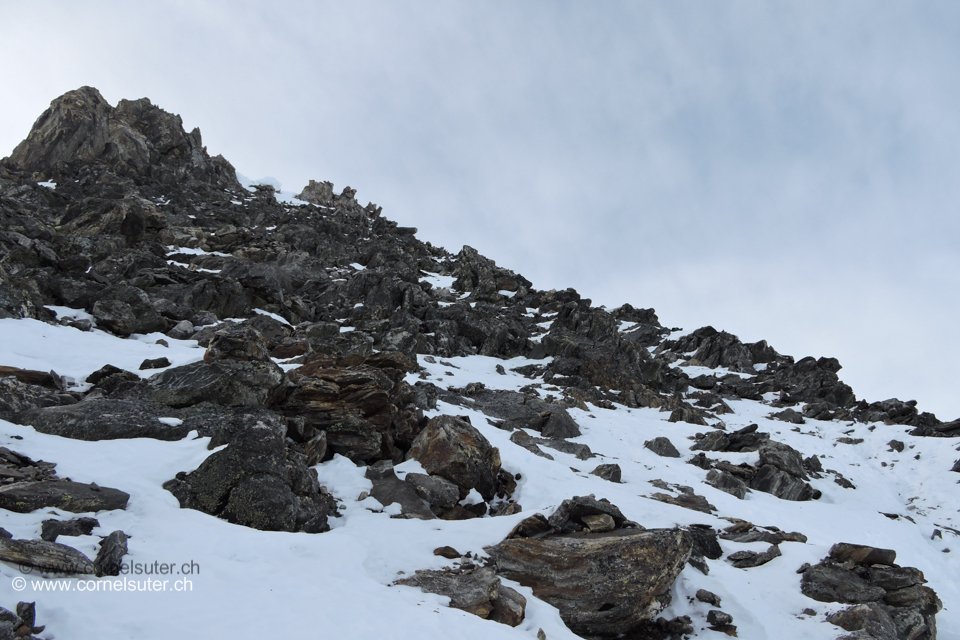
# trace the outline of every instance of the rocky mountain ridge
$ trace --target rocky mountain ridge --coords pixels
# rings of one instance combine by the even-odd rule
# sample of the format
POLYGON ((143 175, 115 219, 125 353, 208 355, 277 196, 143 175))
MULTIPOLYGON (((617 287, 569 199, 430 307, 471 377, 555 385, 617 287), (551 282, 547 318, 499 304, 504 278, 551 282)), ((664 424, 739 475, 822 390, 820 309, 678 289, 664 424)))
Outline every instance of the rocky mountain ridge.
MULTIPOLYGON (((738 568, 760 567, 780 556, 780 543, 806 543, 806 538, 735 521, 726 529, 687 524, 645 529, 603 499, 572 495, 552 512, 522 517, 518 489, 526 470, 509 467, 472 416, 509 435, 509 445, 546 460, 604 456, 578 440, 585 428, 573 415, 651 409, 676 425, 692 425, 690 436, 652 437, 645 446, 660 458, 680 458, 677 437, 692 438, 690 463, 704 474, 703 483, 741 501, 755 490, 789 502, 817 501, 824 493, 810 483, 829 477, 840 487, 849 480, 753 424, 732 430, 725 422, 743 400, 764 406, 770 420, 799 433, 813 421, 869 427, 910 427, 910 437, 957 438, 960 425, 919 411, 914 401, 861 401, 839 377, 836 358, 794 358, 707 326, 690 333, 663 327, 653 309, 595 307, 574 290, 538 291, 531 282, 465 246, 456 255, 417 239, 417 229, 398 227, 375 204, 359 205, 355 190, 312 181, 291 205, 266 186, 244 189, 226 159, 207 155, 198 130, 183 132, 181 120, 143 99, 110 106, 95 89, 84 87, 56 99, 23 142, 0 165, 0 318, 39 321, 126 338, 163 333, 165 343, 196 340, 204 357, 175 367, 165 358, 144 361, 138 373, 106 364, 82 380, 10 366, 0 372, 0 418, 60 437, 90 441, 141 438, 176 441, 195 431, 217 449, 193 469, 180 469, 163 485, 182 506, 262 531, 326 533, 343 510, 333 489, 318 480, 317 466, 343 457, 363 468, 371 499, 406 519, 457 521, 493 517, 518 519, 509 536, 485 548, 484 558, 455 555, 460 565, 400 582, 451 597, 451 606, 515 627, 523 621, 526 598, 500 579, 514 580, 557 609, 566 627, 582 637, 668 638, 698 633, 689 616, 664 617, 677 576, 689 565, 705 572, 722 554, 718 539, 771 545, 763 552, 744 550, 727 558, 738 568), (471 357, 495 358, 497 374, 524 377, 524 385, 509 390, 478 381, 452 387, 433 374, 471 357), (414 460, 423 471, 397 471, 414 460), (744 452, 760 457, 734 462, 744 452)), ((877 553, 860 557, 837 551, 803 573, 803 593, 816 601, 853 604, 830 620, 858 638, 935 638, 940 601, 917 569, 897 567, 887 550, 863 546, 877 553)), ((718 509, 688 486, 660 480, 649 499, 711 516, 718 509)), ((55 476, 38 480, 20 470, 0 493, 19 491, 42 507, 63 505, 48 498, 55 476)), ((708 627, 735 636, 736 625, 715 600, 708 627)), ((596 464, 595 476, 620 484, 620 465, 596 464)), ((127 545, 115 536, 105 555, 127 545)))

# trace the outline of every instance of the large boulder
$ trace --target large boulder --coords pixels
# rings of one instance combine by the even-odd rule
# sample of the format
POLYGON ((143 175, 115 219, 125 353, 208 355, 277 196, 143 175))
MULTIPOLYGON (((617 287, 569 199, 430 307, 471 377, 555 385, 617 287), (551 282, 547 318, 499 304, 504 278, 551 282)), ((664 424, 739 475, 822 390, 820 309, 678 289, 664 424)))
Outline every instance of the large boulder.
POLYGON ((262 334, 252 326, 244 325, 228 324, 227 326, 216 331, 211 339, 204 357, 205 361, 220 360, 230 360, 256 362, 270 362, 270 357, 266 342, 262 334))
POLYGON ((161 110, 145 98, 133 101, 122 100, 115 109, 93 87, 82 87, 56 98, 35 123, 27 138, 16 147, 6 162, 10 167, 52 178, 63 175, 84 164, 104 164, 117 173, 141 179, 154 179, 172 186, 185 180, 198 180, 218 186, 240 190, 233 167, 221 156, 211 159, 202 143, 199 128, 188 134, 184 131, 180 117, 161 110))
POLYGON ((166 370, 150 378, 147 385, 149 396, 153 401, 173 407, 185 407, 205 401, 228 406, 270 405, 277 399, 285 387, 286 380, 283 370, 272 362, 248 362, 232 360, 215 360, 194 363, 166 370))
POLYGON ((500 575, 532 588, 534 595, 556 607, 567 626, 575 633, 586 636, 614 636, 625 633, 647 620, 653 619, 670 602, 670 587, 690 557, 692 546, 687 533, 678 529, 625 530, 606 533, 537 538, 513 538, 485 548, 500 575))
POLYGON ((196 509, 238 524, 262 530, 320 532, 328 530, 327 517, 336 514, 335 501, 319 484, 315 470, 307 467, 305 455, 286 450, 283 433, 260 424, 237 435, 227 447, 212 454, 195 471, 180 474, 163 485, 179 499, 181 507, 196 509))
POLYGON ((407 457, 416 459, 429 474, 443 477, 458 485, 462 499, 474 488, 488 501, 496 496, 501 465, 499 450, 495 447, 474 427, 460 418, 444 415, 431 420, 413 442, 407 457))
POLYGON ((401 382, 402 370, 394 367, 394 361, 387 358, 370 358, 368 362, 349 365, 318 357, 310 360, 290 375, 294 385, 278 408, 286 416, 303 420, 306 429, 312 433, 325 432, 330 450, 358 462, 371 462, 381 459, 402 460, 405 440, 408 446, 420 424, 407 412, 401 412, 396 403, 410 402, 402 397, 410 387, 401 382))
POLYGON ((102 291, 92 308, 92 314, 100 327, 124 337, 134 333, 144 334, 165 331, 169 325, 155 310, 146 293, 136 287, 126 286, 114 286, 102 291))

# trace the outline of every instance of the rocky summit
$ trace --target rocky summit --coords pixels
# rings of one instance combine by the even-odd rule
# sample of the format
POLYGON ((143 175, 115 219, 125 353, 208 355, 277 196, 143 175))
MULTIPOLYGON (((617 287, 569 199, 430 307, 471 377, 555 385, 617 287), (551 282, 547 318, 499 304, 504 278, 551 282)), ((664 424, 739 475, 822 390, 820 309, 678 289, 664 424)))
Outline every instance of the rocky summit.
POLYGON ((841 380, 836 358, 792 357, 709 326, 690 331, 662 326, 654 309, 597 307, 573 289, 545 291, 467 245, 454 254, 417 238, 417 229, 399 226, 351 188, 313 180, 295 195, 262 184, 242 185, 227 159, 209 156, 199 133, 145 98, 109 105, 95 88, 83 87, 55 99, 0 167, 0 591, 0 638, 224 637, 657 639, 706 637, 915 640, 960 639, 959 421, 944 422, 907 400, 862 400, 841 380))

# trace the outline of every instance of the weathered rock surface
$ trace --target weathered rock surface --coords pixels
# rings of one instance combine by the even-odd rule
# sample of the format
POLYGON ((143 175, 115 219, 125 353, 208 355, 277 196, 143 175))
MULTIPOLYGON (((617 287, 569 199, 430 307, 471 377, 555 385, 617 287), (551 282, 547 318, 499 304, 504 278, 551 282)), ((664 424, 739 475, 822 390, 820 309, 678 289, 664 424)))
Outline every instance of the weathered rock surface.
POLYGON ((621 482, 622 471, 619 465, 615 463, 599 465, 590 473, 611 482, 617 483, 621 482))
POLYGON ((97 486, 93 484, 83 484, 66 480, 46 480, 38 481, 19 482, 0 487, 0 508, 21 513, 29 513, 37 509, 51 507, 75 513, 94 512, 105 510, 125 509, 130 495, 117 489, 97 486))
POLYGON ((775 558, 782 555, 778 545, 772 544, 765 552, 758 552, 745 550, 732 553, 727 558, 736 568, 745 569, 760 566, 769 562, 775 558))
POLYGON ((36 122, 27 138, 15 148, 7 162, 11 168, 36 173, 51 180, 82 164, 103 163, 119 174, 155 179, 166 185, 191 179, 238 187, 234 170, 223 157, 210 158, 202 145, 199 130, 184 134, 180 117, 169 114, 154 106, 146 98, 134 101, 122 100, 116 108, 110 106, 95 88, 83 87, 57 98, 36 122))
POLYGON ((146 437, 162 440, 180 440, 190 431, 181 425, 175 426, 159 421, 170 409, 143 401, 100 398, 90 398, 72 405, 35 409, 18 414, 14 418, 16 422, 32 426, 42 433, 89 441, 146 437))
POLYGON ((610 636, 627 632, 643 621, 654 618, 669 601, 669 589, 689 557, 692 544, 681 530, 623 530, 611 533, 541 538, 514 538, 484 549, 492 558, 498 574, 532 588, 535 595, 558 608, 566 625, 577 634, 610 636))
POLYGON ((214 360, 194 363, 166 370, 150 378, 147 384, 150 399, 155 402, 177 408, 208 402, 230 406, 270 405, 277 400, 284 389, 286 380, 283 370, 272 362, 247 362, 232 360, 214 360))
POLYGON ((412 577, 399 580, 395 584, 418 587, 424 592, 442 595, 450 598, 450 606, 471 613, 480 617, 516 627, 521 623, 525 616, 526 599, 515 590, 502 584, 499 578, 492 568, 485 567, 464 571, 419 571, 412 577))
POLYGON ((94 572, 98 577, 107 576, 115 576, 120 575, 122 564, 122 558, 128 553, 127 540, 130 538, 122 531, 117 530, 111 533, 101 541, 99 550, 93 564, 94 572))
POLYGON ((501 466, 499 452, 476 428, 461 419, 451 416, 440 416, 431 420, 413 442, 407 457, 417 460, 429 474, 443 477, 459 486, 461 498, 465 498, 471 489, 476 489, 485 500, 491 500, 496 496, 498 488, 498 476, 501 466))
POLYGON ((32 567, 50 572, 74 574, 94 574, 94 563, 82 553, 71 547, 54 542, 10 539, 0 538, 0 560, 17 565, 32 567))
POLYGON ((808 597, 821 602, 836 602, 856 605, 828 615, 828 621, 854 633, 853 637, 879 640, 883 638, 936 640, 936 614, 943 607, 935 591, 924 585, 923 573, 914 568, 894 566, 896 553, 892 550, 840 542, 831 548, 829 556, 816 565, 804 569, 801 580, 801 591, 808 597))
POLYGON ((644 443, 644 447, 652 451, 662 457, 666 457, 677 458, 682 457, 680 453, 669 439, 665 437, 657 437, 644 443))
POLYGON ((55 520, 44 520, 41 524, 41 539, 50 542, 56 542, 57 537, 62 536, 73 536, 90 535, 93 529, 100 526, 96 519, 87 517, 83 517, 65 521, 55 520))
POLYGON ((326 519, 337 514, 334 499, 319 484, 315 470, 305 467, 305 455, 286 449, 282 434, 261 424, 239 433, 227 447, 212 454, 194 472, 178 474, 176 478, 163 485, 180 500, 181 507, 197 509, 235 523, 261 530, 320 532, 330 529, 326 519))
MULTIPOLYGON (((428 520, 437 518, 430 508, 431 503, 426 502, 413 483, 400 480, 396 475, 391 461, 380 461, 369 467, 365 473, 366 478, 372 480, 373 484, 370 495, 385 506, 395 503, 401 505, 401 514, 406 517, 428 520)), ((444 506, 453 506, 458 500, 458 493, 452 504, 444 506)))

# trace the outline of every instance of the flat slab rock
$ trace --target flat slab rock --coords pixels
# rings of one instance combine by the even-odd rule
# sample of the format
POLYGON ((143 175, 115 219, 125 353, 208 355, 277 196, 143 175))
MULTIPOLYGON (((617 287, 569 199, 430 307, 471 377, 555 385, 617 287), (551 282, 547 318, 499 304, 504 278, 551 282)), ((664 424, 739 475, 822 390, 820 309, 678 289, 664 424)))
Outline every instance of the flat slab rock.
POLYGON ((159 418, 169 414, 169 409, 140 401, 97 398, 66 406, 50 407, 35 409, 18 414, 14 420, 19 423, 32 426, 42 433, 89 441, 135 438, 150 438, 168 441, 179 440, 185 437, 189 430, 183 425, 176 426, 160 422, 159 418))
POLYGON ((585 636, 623 634, 646 620, 652 619, 668 604, 670 587, 690 557, 692 545, 687 532, 677 529, 653 529, 649 530, 620 530, 607 533, 533 538, 513 538, 485 548, 495 564, 498 574, 532 588, 535 596, 558 608, 562 619, 573 632, 585 636))
POLYGON ((74 574, 94 574, 94 564, 89 558, 79 551, 73 548, 62 544, 40 540, 21 540, 0 538, 0 560, 18 565, 31 567, 52 572, 74 574))
POLYGON ((521 623, 525 616, 526 599, 515 590, 502 584, 492 568, 486 567, 467 572, 451 571, 418 571, 414 577, 398 580, 396 584, 420 587, 422 591, 450 597, 450 607, 461 609, 480 617, 516 627, 521 623))
POLYGON ((47 481, 17 483, 0 487, 0 508, 20 513, 29 513, 38 509, 51 507, 75 513, 94 512, 105 510, 125 509, 130 496, 121 490, 65 480, 51 480, 47 481))

